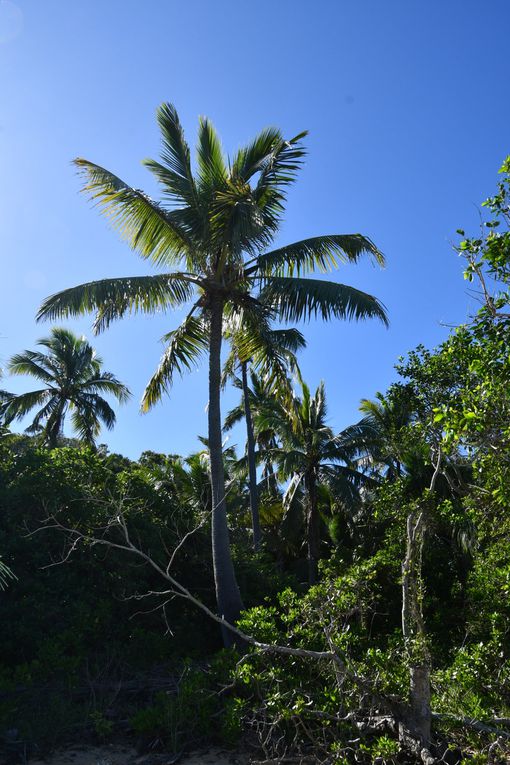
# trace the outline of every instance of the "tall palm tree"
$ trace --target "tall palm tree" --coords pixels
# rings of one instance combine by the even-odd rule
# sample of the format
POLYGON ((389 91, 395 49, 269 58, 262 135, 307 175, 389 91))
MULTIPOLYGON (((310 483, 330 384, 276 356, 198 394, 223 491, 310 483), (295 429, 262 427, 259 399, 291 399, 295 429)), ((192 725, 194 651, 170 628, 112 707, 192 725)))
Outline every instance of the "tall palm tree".
POLYGON ((157 113, 163 145, 160 161, 149 159, 144 163, 161 185, 162 202, 156 202, 109 171, 84 159, 74 161, 86 179, 84 190, 134 250, 164 272, 149 276, 100 280, 84 284, 49 297, 39 310, 39 318, 75 315, 96 310, 95 331, 103 330, 114 320, 136 311, 157 312, 192 303, 181 326, 165 335, 166 348, 158 368, 144 392, 142 407, 147 411, 171 385, 174 375, 193 367, 204 353, 209 357, 208 439, 210 452, 213 503, 212 540, 216 593, 219 612, 227 621, 235 622, 242 607, 230 553, 223 469, 220 400, 222 326, 225 316, 256 314, 261 324, 271 309, 292 323, 313 316, 362 319, 374 317, 386 322, 385 310, 376 298, 351 287, 317 279, 304 279, 301 275, 316 269, 326 271, 337 267, 340 262, 356 262, 365 253, 382 265, 384 257, 370 240, 360 234, 314 237, 267 252, 277 233, 282 217, 287 186, 294 180, 304 154, 302 142, 305 132, 286 141, 276 128, 265 129, 229 161, 225 157, 218 137, 208 118, 199 121, 196 168, 192 170, 190 154, 176 110, 171 104, 162 104, 157 113), (260 300, 252 296, 252 291, 262 289, 260 300))
POLYGON ((224 381, 230 378, 242 392, 242 405, 228 414, 223 428, 228 430, 240 419, 244 417, 247 434, 246 450, 249 484, 250 508, 252 523, 253 546, 256 551, 260 549, 262 539, 259 514, 259 496, 256 465, 255 438, 251 408, 252 395, 248 384, 248 367, 258 371, 263 376, 265 395, 291 396, 291 383, 288 371, 299 372, 295 353, 306 345, 303 335, 296 329, 266 329, 263 324, 261 332, 258 326, 241 326, 229 328, 228 334, 231 344, 231 351, 224 365, 223 376, 224 381), (242 377, 236 376, 239 370, 242 377))
POLYGON ((290 480, 284 496, 284 506, 289 510, 298 496, 302 496, 303 508, 306 519, 309 577, 309 584, 315 583, 317 576, 317 566, 320 555, 320 533, 319 494, 327 492, 336 504, 351 505, 359 500, 359 488, 365 481, 364 475, 350 465, 352 433, 346 436, 342 433, 336 435, 327 424, 327 410, 324 384, 320 383, 313 397, 306 383, 302 383, 302 397, 295 397, 291 407, 285 402, 276 402, 262 410, 257 420, 257 425, 262 428, 270 428, 279 435, 280 445, 270 450, 277 463, 281 480, 290 480))
POLYGON ((26 350, 12 357, 8 364, 9 373, 17 375, 28 375, 42 382, 43 388, 22 394, 4 394, 1 407, 6 424, 21 419, 33 409, 40 407, 27 432, 41 434, 43 441, 51 448, 55 447, 62 432, 67 411, 71 410, 71 420, 74 429, 83 441, 93 445, 103 423, 109 430, 114 426, 116 419, 115 412, 101 394, 111 394, 122 403, 130 397, 130 391, 111 373, 102 370, 102 360, 83 336, 79 338, 69 330, 62 328, 53 328, 50 337, 41 339, 38 343, 46 352, 26 350))

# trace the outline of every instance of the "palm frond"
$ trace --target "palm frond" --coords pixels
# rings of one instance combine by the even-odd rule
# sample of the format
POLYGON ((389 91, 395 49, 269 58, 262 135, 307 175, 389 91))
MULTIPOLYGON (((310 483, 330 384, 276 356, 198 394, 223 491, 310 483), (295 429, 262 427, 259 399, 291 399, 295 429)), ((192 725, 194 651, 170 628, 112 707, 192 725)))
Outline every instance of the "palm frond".
POLYGON ((143 394, 141 406, 143 411, 147 411, 159 401, 164 393, 170 389, 175 373, 183 374, 186 370, 190 370, 197 365, 200 357, 208 348, 208 331, 203 320, 193 315, 194 307, 179 327, 165 336, 164 341, 169 343, 160 361, 158 368, 147 385, 143 394))
POLYGON ((295 328, 285 328, 283 329, 271 329, 271 335, 274 346, 275 345, 291 352, 295 353, 306 348, 306 340, 303 334, 295 328))
POLYGON ((263 224, 269 234, 263 247, 267 247, 279 228, 286 198, 286 187, 295 180, 303 158, 306 152, 300 141, 308 133, 304 132, 289 140, 285 140, 280 136, 275 142, 270 153, 263 159, 254 165, 260 173, 256 186, 252 191, 252 198, 260 213, 263 224))
POLYGON ((124 403, 131 397, 131 393, 128 387, 119 381, 112 373, 106 372, 102 372, 91 377, 87 378, 81 387, 85 392, 104 393, 108 393, 116 397, 119 402, 124 403))
POLYGON ((226 416, 224 421, 223 428, 224 432, 231 430, 234 426, 243 420, 245 415, 244 408, 241 404, 228 412, 226 416))
POLYGON ((19 354, 15 354, 10 360, 8 366, 9 372, 14 375, 28 375, 44 382, 51 384, 54 380, 54 376, 47 368, 47 357, 41 353, 27 350, 19 354))
POLYGON ((287 511, 295 499, 296 493, 299 488, 300 487, 304 477, 304 475, 300 473, 295 473, 292 477, 286 490, 283 497, 283 505, 285 510, 287 511))
POLYGON ((270 127, 263 130, 246 146, 237 151, 232 164, 231 174, 233 178, 238 178, 246 184, 256 172, 260 172, 265 169, 267 164, 275 149, 279 147, 283 144, 283 138, 280 130, 276 128, 270 127))
POLYGON ((3 415, 4 421, 8 424, 14 420, 20 420, 26 415, 35 407, 47 404, 48 400, 53 398, 54 391, 46 389, 38 390, 11 396, 2 406, 3 415))
POLYGON ((55 424, 55 419, 54 414, 58 406, 58 399, 56 396, 52 396, 47 402, 36 414, 30 426, 25 429, 26 434, 27 433, 37 434, 43 432, 45 439, 47 439, 52 428, 55 424))
POLYGON ((310 273, 317 270, 323 273, 331 272, 344 263, 355 263, 364 255, 368 255, 378 264, 382 266, 385 262, 384 256, 370 239, 360 234, 342 234, 321 236, 305 239, 267 253, 260 255, 252 269, 263 274, 271 274, 279 276, 290 276, 310 273))
POLYGON ((114 279, 106 279, 83 284, 52 295, 45 300, 38 311, 37 320, 73 316, 97 310, 97 314, 94 324, 94 332, 101 332, 115 319, 119 319, 127 313, 142 312, 152 314, 170 307, 181 305, 193 296, 193 281, 180 274, 163 274, 151 276, 121 277, 114 279))
POLYGON ((308 131, 304 131, 287 140, 283 139, 276 143, 264 164, 257 185, 254 190, 254 197, 263 209, 267 203, 266 195, 270 192, 276 192, 274 199, 278 199, 281 203, 284 199, 284 191, 285 187, 295 181, 296 175, 302 164, 302 161, 307 151, 300 141, 307 136, 308 131))
POLYGON ((228 173, 224 158, 220 140, 211 122, 206 118, 200 118, 199 123, 199 127, 197 149, 197 157, 198 173, 201 189, 206 191, 221 190, 227 179, 228 173))
POLYGON ((162 164, 149 158, 143 162, 156 176, 163 187, 163 194, 181 205, 183 202, 194 209, 198 209, 198 197, 194 179, 192 174, 189 147, 185 139, 183 130, 175 107, 169 103, 164 103, 157 109, 157 120, 161 131, 163 147, 161 154, 162 164))
POLYGON ((100 424, 96 415, 89 411, 85 411, 82 409, 74 409, 71 415, 71 419, 73 430, 77 435, 80 440, 86 444, 93 445, 95 444, 95 440, 100 430, 100 424))
POLYGON ((17 580, 16 576, 10 568, 0 559, 0 590, 3 590, 7 587, 9 580, 17 580))
POLYGON ((94 435, 99 434, 100 426, 99 420, 101 420, 110 431, 116 423, 116 414, 106 400, 97 394, 81 393, 73 403, 73 425, 74 423, 74 414, 79 412, 84 422, 87 418, 92 425, 94 435))
POLYGON ((325 320, 333 318, 358 320, 378 317, 387 327, 388 319, 384 306, 373 296, 352 287, 334 282, 315 279, 305 279, 294 277, 272 277, 267 280, 261 294, 261 300, 274 307, 284 321, 292 322, 310 319, 317 316, 325 320))
POLYGON ((73 161, 80 173, 87 178, 83 190, 107 218, 125 241, 144 258, 150 259, 155 265, 180 263, 191 248, 191 243, 184 227, 179 226, 175 220, 169 217, 168 213, 164 208, 141 191, 133 188, 109 171, 84 159, 79 158, 73 161))

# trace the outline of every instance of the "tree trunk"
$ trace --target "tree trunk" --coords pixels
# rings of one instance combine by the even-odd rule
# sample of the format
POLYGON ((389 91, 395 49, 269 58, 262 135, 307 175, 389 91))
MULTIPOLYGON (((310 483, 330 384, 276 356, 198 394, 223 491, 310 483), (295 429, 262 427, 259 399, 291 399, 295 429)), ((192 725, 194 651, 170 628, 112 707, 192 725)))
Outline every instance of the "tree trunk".
POLYGON ((319 546, 319 519, 316 484, 315 475, 309 475, 305 481, 305 485, 308 497, 307 537, 308 549, 308 557, 309 585, 316 584, 318 572, 318 562, 320 553, 319 546))
POLYGON ((430 683, 431 659, 426 636, 422 608, 422 563, 424 542, 428 524, 429 513, 433 506, 433 494, 441 471, 442 451, 438 445, 436 464, 430 483, 428 496, 424 497, 409 514, 407 520, 407 535, 406 554, 402 568, 402 630, 410 665, 410 702, 407 717, 400 725, 399 735, 401 740, 414 747, 424 763, 432 761, 428 748, 431 738, 431 720, 432 716, 430 703, 431 693, 430 683))
POLYGON ((51 417, 47 424, 47 442, 49 450, 57 447, 59 440, 63 435, 63 428, 66 411, 66 407, 67 403, 65 399, 61 399, 55 412, 53 417, 51 417))
POLYGON ((407 536, 406 555, 402 568, 402 630, 410 665, 410 693, 408 713, 400 726, 400 738, 402 742, 411 747, 418 753, 429 744, 431 736, 430 677, 430 659, 425 632, 421 603, 422 599, 422 584, 421 579, 423 544, 426 531, 427 509, 425 500, 420 507, 409 514, 407 521, 407 536))
POLYGON ((252 521, 253 545, 255 551, 260 550, 261 540, 261 536, 259 512, 259 499, 257 481, 255 450, 255 443, 252 418, 250 406, 247 373, 247 362, 241 362, 243 399, 247 434, 247 452, 249 475, 250 508, 252 521))
MULTIPOLYGON (((222 436, 220 400, 222 322, 223 306, 221 299, 212 297, 210 308, 209 386, 208 428, 212 497, 212 554, 218 613, 227 621, 235 625, 243 606, 236 579, 231 556, 226 509, 224 468, 222 450, 222 436)), ((231 632, 223 627, 223 640, 227 647, 235 642, 231 632)))

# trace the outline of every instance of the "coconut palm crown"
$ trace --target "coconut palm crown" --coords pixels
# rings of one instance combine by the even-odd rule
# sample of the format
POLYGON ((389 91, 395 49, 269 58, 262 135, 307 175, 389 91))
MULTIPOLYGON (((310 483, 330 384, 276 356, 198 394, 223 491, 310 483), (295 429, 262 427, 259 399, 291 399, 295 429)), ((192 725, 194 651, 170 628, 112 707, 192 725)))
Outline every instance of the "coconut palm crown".
POLYGON ((18 395, 4 393, 1 407, 4 421, 7 425, 15 419, 21 419, 36 407, 40 407, 27 431, 41 436, 43 442, 51 448, 55 447, 62 434, 66 413, 70 410, 73 429, 81 440, 93 445, 100 431, 102 422, 108 429, 113 428, 117 416, 102 394, 111 394, 120 402, 126 401, 130 395, 129 389, 111 373, 102 370, 102 360, 84 337, 77 337, 69 329, 53 328, 50 337, 37 341, 47 352, 27 350, 10 358, 8 370, 13 375, 29 375, 42 383, 42 388, 18 395))
POLYGON ((191 156, 176 109, 167 102, 159 107, 157 117, 162 136, 161 160, 148 159, 143 162, 161 185, 161 201, 156 201, 107 170, 82 158, 74 161, 85 180, 84 191, 137 253, 161 271, 153 275, 99 280, 68 289, 44 300, 38 318, 53 318, 96 311, 95 332, 107 328, 110 322, 135 311, 154 313, 188 305, 189 309, 181 325, 164 336, 166 346, 158 368, 145 389, 141 407, 147 411, 169 389, 176 372, 183 373, 195 365, 203 354, 209 357, 208 435, 213 501, 212 526, 213 561, 219 613, 229 621, 235 621, 242 607, 231 559, 226 514, 222 451, 220 399, 222 324, 230 316, 252 317, 261 324, 274 314, 291 323, 316 316, 324 318, 376 318, 387 322, 385 310, 375 297, 336 282, 303 278, 308 272, 334 270, 341 262, 356 262, 365 254, 383 265, 383 257, 372 241, 359 234, 317 236, 269 251, 282 219, 287 188, 294 180, 305 152, 302 143, 304 132, 286 141, 277 128, 265 129, 229 160, 225 157, 218 137, 209 119, 200 118, 195 164, 192 168, 191 156))

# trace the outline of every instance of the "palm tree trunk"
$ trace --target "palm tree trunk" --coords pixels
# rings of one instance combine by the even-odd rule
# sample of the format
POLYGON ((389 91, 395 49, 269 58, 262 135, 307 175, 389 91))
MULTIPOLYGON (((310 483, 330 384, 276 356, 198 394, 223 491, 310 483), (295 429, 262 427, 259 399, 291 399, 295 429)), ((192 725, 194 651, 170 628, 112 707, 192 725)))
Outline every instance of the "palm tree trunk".
POLYGON ((49 450, 57 447, 59 440, 63 435, 63 428, 67 402, 65 399, 61 399, 54 414, 51 418, 51 422, 49 421, 47 425, 47 442, 49 450))
POLYGON ((253 545, 255 551, 260 550, 261 540, 261 534, 259 514, 259 500, 257 482, 255 450, 255 443, 252 418, 249 397, 249 393, 247 375, 247 362, 241 362, 243 399, 247 434, 247 450, 249 477, 250 508, 252 521, 253 545))
MULTIPOLYGON (((223 303, 221 298, 212 296, 210 308, 209 386, 208 428, 212 497, 212 548, 213 564, 218 612, 227 621, 235 625, 243 606, 236 579, 231 556, 226 510, 224 469, 222 450, 222 436, 220 402, 221 358, 222 325, 223 303)), ((227 647, 234 643, 233 634, 223 628, 223 640, 227 647)))
POLYGON ((312 585, 316 583, 318 574, 319 546, 319 521, 316 480, 314 475, 309 475, 306 479, 305 484, 308 497, 307 539, 308 545, 308 556, 309 584, 312 585))

